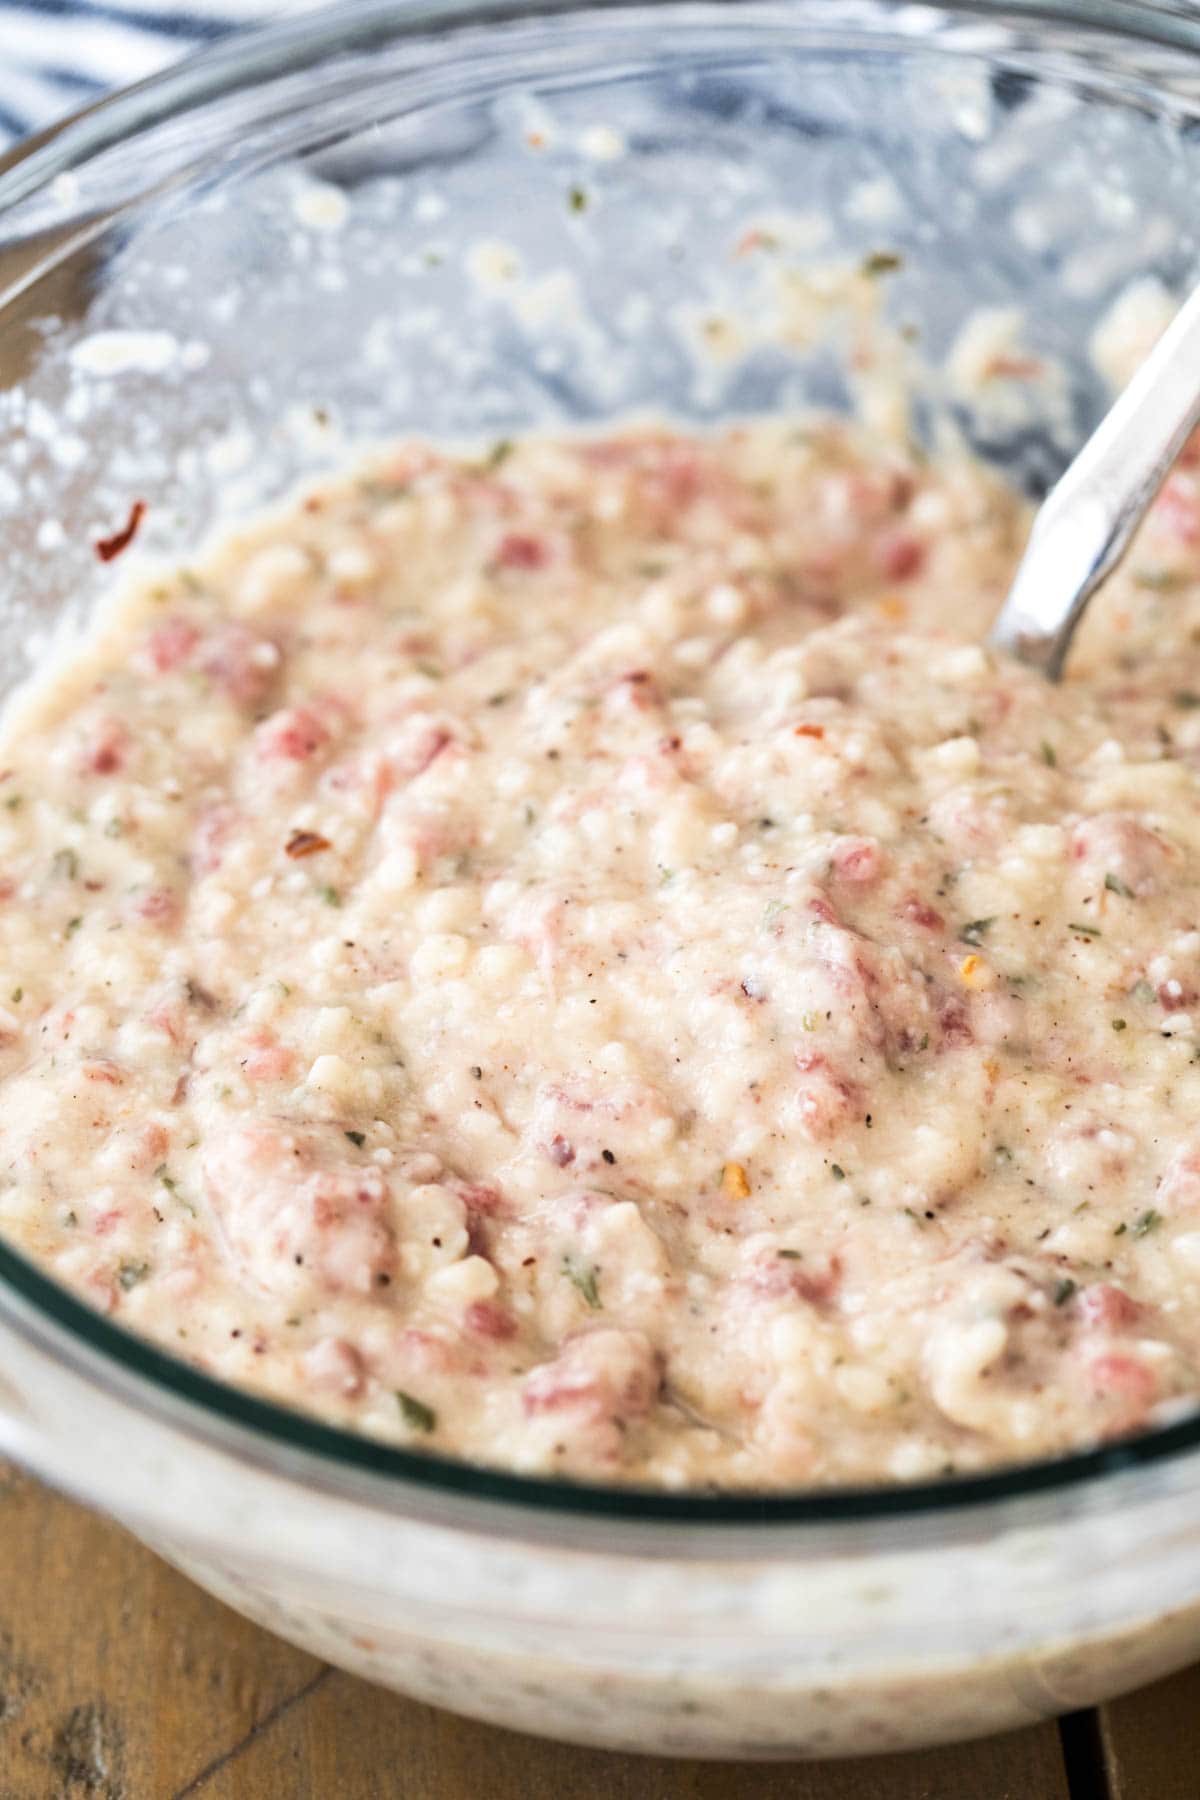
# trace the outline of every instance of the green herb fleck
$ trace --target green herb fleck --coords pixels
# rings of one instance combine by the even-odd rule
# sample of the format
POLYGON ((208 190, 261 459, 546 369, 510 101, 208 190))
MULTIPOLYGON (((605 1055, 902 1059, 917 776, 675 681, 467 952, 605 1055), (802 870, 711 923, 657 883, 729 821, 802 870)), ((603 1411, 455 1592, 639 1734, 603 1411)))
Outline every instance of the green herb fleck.
POLYGON ((1173 705, 1183 710, 1192 710, 1200 708, 1200 695, 1192 690, 1178 690, 1172 696, 1173 705))
POLYGON ((836 1180, 841 1181, 846 1178, 844 1169, 839 1165, 835 1163, 831 1165, 831 1173, 836 1180))
POLYGON ((155 1171, 155 1177, 171 1195, 194 1219, 197 1215, 195 1206, 180 1192, 178 1181, 171 1174, 165 1164, 160 1164, 155 1171))
POLYGON ((123 835, 125 828, 125 822, 119 817, 114 817, 107 822, 104 829, 107 837, 111 839, 117 839, 123 835))
POLYGON ((1127 1029, 1127 1021, 1122 1018, 1113 1018, 1111 1022, 1112 1029, 1116 1032, 1122 1032, 1127 1029))
POLYGON ((485 460, 485 467, 489 470, 495 470, 502 466, 514 452, 514 445, 512 439, 500 439, 493 444, 485 460))
POLYGON ((1057 768, 1057 755, 1053 745, 1047 740, 1041 740, 1041 756, 1045 765, 1051 768, 1057 768))
POLYGON ((77 915, 70 919, 65 926, 64 934, 67 939, 71 938, 80 928, 83 923, 83 919, 81 915, 77 915))
POLYGON ((317 891, 324 903, 333 908, 340 908, 342 901, 339 890, 331 885, 321 886, 317 891))
POLYGON ((1118 1237, 1124 1236, 1128 1228, 1126 1224, 1122 1222, 1114 1229, 1113 1236, 1118 1237))
POLYGON ((1142 1238, 1154 1230, 1162 1221, 1161 1215, 1152 1208, 1142 1213, 1132 1227, 1132 1234, 1137 1238, 1142 1238))
POLYGON ((23 803, 23 797, 19 794, 14 794, 6 797, 5 804, 7 810, 14 811, 19 810, 23 803))
POLYGON ((1073 1279, 1063 1278, 1057 1284, 1053 1293, 1053 1302, 1056 1307, 1060 1307, 1064 1305, 1070 1300, 1077 1290, 1077 1284, 1073 1279))
POLYGON ((117 1276, 118 1282, 123 1291, 128 1291, 146 1279, 151 1274, 151 1265, 147 1263, 122 1263, 119 1267, 117 1276))
POLYGON ((577 1290, 589 1308, 596 1310, 603 1309, 598 1289, 597 1270, 592 1266, 586 1266, 575 1263, 569 1256, 564 1256, 562 1267, 563 1272, 577 1290))
POLYGON ((860 273, 867 278, 876 279, 884 275, 898 272, 903 266, 903 258, 895 252, 879 250, 870 253, 863 260, 860 266, 860 273))
POLYGON ((1179 572, 1163 568, 1147 568, 1133 571, 1133 581, 1140 587, 1158 592, 1169 591, 1185 584, 1186 578, 1179 572))
POLYGON ((1155 1002, 1156 994, 1152 985, 1146 979, 1141 978, 1134 985, 1130 991, 1130 997, 1147 1004, 1155 1002))
POLYGON ((1107 872, 1104 884, 1106 890, 1125 898, 1134 898, 1133 890, 1119 877, 1111 872, 1107 872))
POLYGON ((78 874, 78 857, 74 849, 64 848, 55 852, 52 861, 52 872, 55 878, 69 880, 75 880, 78 874))
POLYGON ((1081 935, 1092 938, 1099 938, 1101 934, 1100 929, 1087 923, 1075 922, 1068 922, 1068 930, 1081 935))
POLYGON ((784 1260, 803 1260, 803 1255, 800 1251, 789 1248, 779 1248, 776 1253, 778 1258, 784 1260))
POLYGON ((411 482, 369 478, 356 483, 357 491, 367 500, 379 504, 409 499, 411 491, 411 482))
POLYGON ((819 1018, 815 1012, 809 1011, 805 1011, 802 1015, 801 1021, 804 1031, 812 1032, 818 1028, 819 1018))
POLYGON ((765 930, 770 928, 783 912, 787 910, 786 904, 782 901, 777 899, 772 899, 766 903, 761 918, 761 928, 765 930))
POLYGON ((403 1390, 396 1390, 395 1395, 402 1415, 406 1423, 414 1429, 427 1433, 433 1432, 437 1422, 436 1414, 432 1408, 403 1390))
POLYGON ((344 1132, 345 1137, 355 1145, 360 1148, 365 1144, 365 1133, 357 1130, 346 1129, 344 1132))
POLYGON ((980 946, 986 933, 995 922, 995 916, 971 921, 965 925, 959 935, 959 941, 975 947, 980 946))
POLYGON ((570 210, 577 214, 587 210, 589 203, 589 197, 585 189, 578 185, 574 185, 569 189, 568 200, 570 210))
POLYGON ((13 1004, 19 1004, 22 1000, 24 996, 24 992, 22 986, 17 986, 11 991, 10 999, 13 1004))

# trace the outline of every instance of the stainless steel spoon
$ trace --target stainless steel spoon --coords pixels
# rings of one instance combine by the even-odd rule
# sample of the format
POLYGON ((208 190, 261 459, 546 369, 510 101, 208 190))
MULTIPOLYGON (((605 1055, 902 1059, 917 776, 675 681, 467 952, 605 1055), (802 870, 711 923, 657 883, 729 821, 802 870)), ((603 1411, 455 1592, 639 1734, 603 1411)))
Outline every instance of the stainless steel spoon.
POLYGON ((1103 420, 1044 501, 1035 518, 1029 542, 1004 605, 992 626, 989 642, 1040 669, 1052 680, 1059 676, 1076 627, 1091 597, 1115 568, 1189 435, 1200 422, 1200 287, 1193 292, 1103 420))

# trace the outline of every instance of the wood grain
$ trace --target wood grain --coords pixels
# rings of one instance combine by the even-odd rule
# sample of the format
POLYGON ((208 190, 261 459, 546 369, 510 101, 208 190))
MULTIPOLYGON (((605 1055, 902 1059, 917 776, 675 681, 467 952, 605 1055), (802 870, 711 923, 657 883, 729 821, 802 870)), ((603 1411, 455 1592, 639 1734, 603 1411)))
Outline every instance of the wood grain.
MULTIPOLYGON (((1059 1735, 1053 1726, 919 1756, 841 1763, 743 1766, 637 1758, 559 1746, 464 1721, 371 1688, 274 1639, 202 1594, 117 1528, 0 1467, 0 1800, 650 1800, 1069 1800, 1059 1735)), ((1162 1787, 1152 1800, 1174 1800, 1185 1789, 1162 1787)), ((1151 1800, 1146 1788, 1129 1790, 1122 1800, 1151 1800)))
POLYGON ((1200 1667, 1194 1667, 1099 1709, 1099 1733, 1105 1761, 1111 1800, 1196 1800, 1200 1792, 1200 1667))

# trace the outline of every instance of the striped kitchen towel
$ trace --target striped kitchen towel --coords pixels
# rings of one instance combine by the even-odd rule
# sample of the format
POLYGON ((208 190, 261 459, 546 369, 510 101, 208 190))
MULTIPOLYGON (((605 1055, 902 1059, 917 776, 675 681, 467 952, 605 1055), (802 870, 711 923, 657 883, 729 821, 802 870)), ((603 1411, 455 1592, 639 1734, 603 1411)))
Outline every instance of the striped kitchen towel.
POLYGON ((148 0, 127 5, 123 0, 0 0, 0 149, 118 86, 139 80, 174 59, 244 24, 300 8, 293 0, 148 0))

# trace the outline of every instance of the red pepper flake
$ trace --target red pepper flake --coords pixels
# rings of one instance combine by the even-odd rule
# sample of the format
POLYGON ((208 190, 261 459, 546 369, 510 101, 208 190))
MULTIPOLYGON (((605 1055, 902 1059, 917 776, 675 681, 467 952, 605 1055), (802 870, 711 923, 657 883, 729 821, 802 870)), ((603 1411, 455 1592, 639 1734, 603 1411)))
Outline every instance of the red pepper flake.
POLYGON ((83 1077, 88 1081, 116 1086, 123 1084, 124 1076, 116 1065, 106 1060, 83 1063, 81 1070, 83 1077))
POLYGON ((319 834, 311 831, 295 830, 291 835, 285 847, 285 852, 289 858, 298 859, 310 856, 330 848, 330 840, 319 834))
POLYGON ((721 1189, 727 1199, 743 1199, 749 1197, 752 1191, 744 1166, 736 1162, 728 1162, 723 1165, 721 1176, 721 1189))
POLYGON ((1043 373, 1043 364, 1038 358, 1014 353, 1000 353, 989 358, 982 372, 984 380, 1000 378, 1013 379, 1035 379, 1043 373))
POLYGON ((127 522, 123 528, 110 536, 98 538, 94 543, 94 549, 97 556, 104 563, 110 562, 126 550, 135 537, 146 511, 146 503, 139 499, 132 502, 127 522))
POLYGON ((799 737, 806 737, 819 741, 824 739, 825 733, 824 728, 818 725, 805 723, 796 727, 794 734, 799 737))
POLYGON ((735 246, 734 255, 739 258, 759 250, 775 250, 779 248, 779 240, 773 233, 755 226, 744 233, 735 246))

